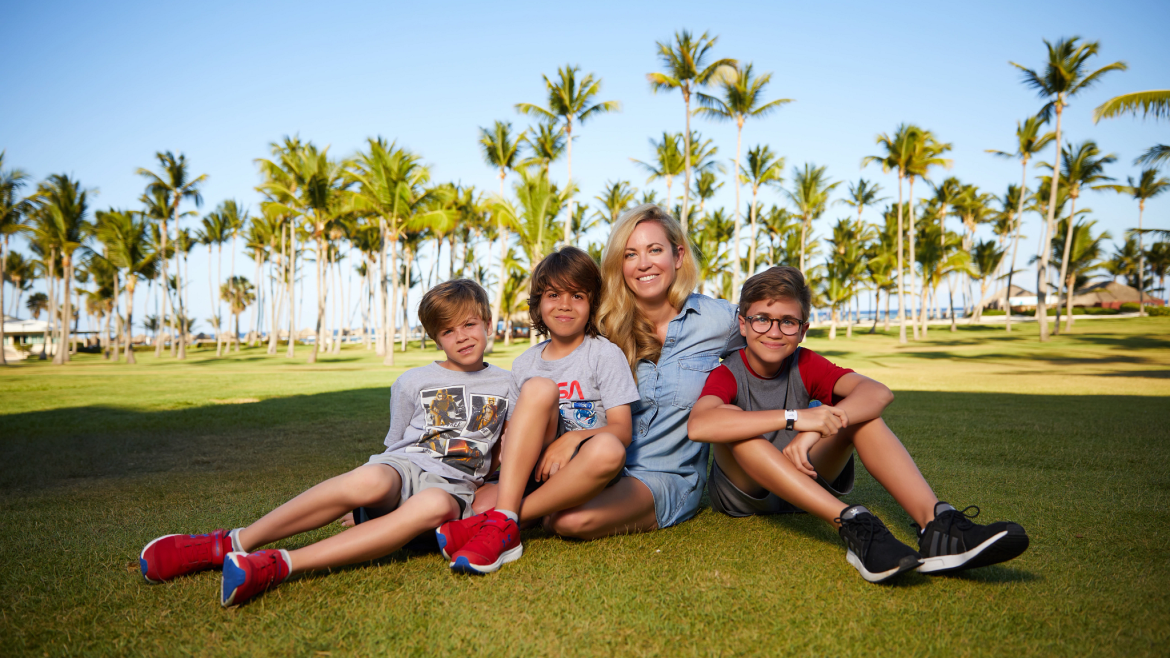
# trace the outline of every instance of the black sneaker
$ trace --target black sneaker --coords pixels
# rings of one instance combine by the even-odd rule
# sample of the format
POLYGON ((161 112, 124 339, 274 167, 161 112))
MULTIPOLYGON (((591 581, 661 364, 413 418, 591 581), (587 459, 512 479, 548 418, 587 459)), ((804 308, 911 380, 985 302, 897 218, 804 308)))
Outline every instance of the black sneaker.
POLYGON ((847 561, 856 568, 864 579, 870 582, 880 582, 916 568, 920 563, 919 555, 914 549, 895 538, 879 519, 862 506, 855 505, 845 509, 837 520, 841 525, 839 533, 847 546, 847 561))
POLYGON ((1023 553, 1029 545, 1029 540, 1023 528, 1018 524, 1011 522, 998 522, 987 525, 980 525, 969 520, 978 516, 980 509, 972 505, 959 512, 946 502, 938 502, 935 509, 936 518, 927 524, 924 532, 919 534, 919 550, 923 558, 922 565, 917 568, 919 572, 937 574, 986 566, 1010 560, 1023 553), (967 514, 972 508, 975 513, 967 514))

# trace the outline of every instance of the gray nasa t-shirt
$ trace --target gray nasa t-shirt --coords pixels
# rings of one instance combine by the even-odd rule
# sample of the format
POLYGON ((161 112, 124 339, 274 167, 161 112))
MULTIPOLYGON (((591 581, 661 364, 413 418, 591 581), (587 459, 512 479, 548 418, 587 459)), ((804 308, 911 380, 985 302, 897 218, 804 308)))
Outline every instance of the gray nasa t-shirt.
MULTIPOLYGON (((391 410, 390 427, 384 442, 388 452, 403 455, 422 469, 444 477, 481 484, 491 465, 491 449, 499 437, 505 419, 511 410, 512 400, 508 394, 511 378, 510 372, 493 365, 472 373, 449 370, 434 362, 429 365, 408 370, 397 378, 391 388, 391 410)), ((381 455, 373 455, 369 461, 377 464, 381 455)))
MULTIPOLYGON (((564 431, 587 430, 607 425, 606 409, 640 400, 638 390, 624 353, 606 338, 585 336, 582 343, 568 355, 558 360, 545 360, 541 354, 550 341, 544 341, 530 348, 514 360, 512 367, 512 386, 508 396, 513 400, 518 399, 520 389, 527 380, 536 377, 549 378, 560 388, 560 412, 564 431)), ((511 419, 514 408, 507 410, 511 419)))

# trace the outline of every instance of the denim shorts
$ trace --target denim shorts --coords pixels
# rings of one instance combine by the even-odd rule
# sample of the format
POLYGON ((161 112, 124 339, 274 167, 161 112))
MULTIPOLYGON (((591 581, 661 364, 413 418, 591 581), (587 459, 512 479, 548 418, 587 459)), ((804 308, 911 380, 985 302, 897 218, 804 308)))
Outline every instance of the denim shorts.
POLYGON ((653 471, 623 469, 621 476, 631 477, 643 483, 651 492, 654 500, 656 520, 660 529, 676 525, 695 516, 699 508, 703 490, 702 486, 689 482, 687 478, 679 474, 653 471))

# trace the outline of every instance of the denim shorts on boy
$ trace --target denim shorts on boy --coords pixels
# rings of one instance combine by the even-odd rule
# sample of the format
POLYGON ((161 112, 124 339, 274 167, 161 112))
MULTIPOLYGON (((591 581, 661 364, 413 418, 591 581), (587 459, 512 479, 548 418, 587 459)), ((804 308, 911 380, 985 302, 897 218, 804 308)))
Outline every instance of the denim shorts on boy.
POLYGON ((653 496, 657 523, 660 528, 671 526, 693 517, 698 509, 706 481, 709 445, 688 440, 687 420, 709 373, 719 365, 720 358, 745 346, 738 330, 737 307, 729 302, 693 293, 686 300, 680 313, 670 321, 658 362, 640 361, 636 367, 638 389, 641 399, 632 405, 633 431, 623 476, 636 478, 649 488, 653 496))
MULTIPOLYGON (((401 484, 399 506, 411 497, 426 489, 435 488, 445 491, 455 499, 460 508, 460 519, 473 515, 471 509, 477 486, 465 480, 450 479, 422 469, 404 454, 386 452, 370 457, 369 464, 381 464, 394 468, 400 476, 401 484)), ((393 511, 362 507, 354 510, 357 524, 393 511)))

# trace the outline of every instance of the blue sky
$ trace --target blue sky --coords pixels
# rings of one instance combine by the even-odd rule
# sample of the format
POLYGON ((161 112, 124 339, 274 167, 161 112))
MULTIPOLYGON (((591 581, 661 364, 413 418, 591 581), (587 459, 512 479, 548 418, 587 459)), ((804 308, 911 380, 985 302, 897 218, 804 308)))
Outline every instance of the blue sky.
MULTIPOLYGON (((542 76, 569 62, 603 78, 602 99, 622 102, 622 112, 600 117, 583 127, 574 146, 574 180, 589 200, 610 180, 625 179, 642 189, 646 177, 629 160, 650 158, 649 137, 683 128, 683 106, 678 93, 652 93, 644 75, 659 68, 654 44, 682 28, 719 35, 715 56, 738 58, 775 75, 767 97, 797 99, 767 119, 747 123, 743 148, 762 142, 787 158, 787 170, 806 161, 826 165, 834 180, 876 179, 896 196, 896 179, 876 167, 860 170, 860 158, 877 151, 873 138, 903 122, 918 123, 954 145, 952 174, 997 194, 1020 177, 1018 162, 992 158, 984 148, 1012 149, 1015 123, 1042 105, 1007 61, 1040 68, 1045 52, 1042 40, 1077 35, 1103 45, 1095 66, 1123 59, 1130 71, 1109 75, 1066 110, 1064 132, 1074 143, 1090 138, 1119 159, 1107 172, 1121 181, 1138 171, 1129 163, 1152 144, 1170 142, 1170 123, 1126 118, 1092 124, 1092 108, 1117 93, 1167 87, 1170 58, 1163 39, 1170 12, 1165 2, 839 3, 743 3, 716 8, 707 2, 569 4, 427 3, 116 3, 13 3, 0 26, 0 54, 7 63, 0 102, 0 149, 7 149, 6 164, 27 170, 38 180, 51 173, 70 173, 99 192, 94 208, 135 207, 145 181, 133 173, 161 149, 185 153, 196 173, 208 173, 202 212, 229 198, 257 205, 255 158, 267 156, 267 144, 291 133, 349 156, 371 135, 394 139, 422 154, 437 178, 496 190, 495 174, 483 162, 476 144, 478 128, 499 119, 527 124, 512 108, 516 102, 544 103, 542 76)), ((1090 192, 1082 202, 1116 238, 1136 223, 1136 204, 1115 194, 1090 192)), ((718 144, 721 157, 734 155, 735 127, 697 119, 693 126, 718 144)), ((1146 226, 1170 229, 1169 195, 1147 203, 1146 226)), ((193 280, 206 281, 205 257, 199 249, 190 260, 193 280)), ((191 294, 196 318, 209 316, 202 287, 191 294)), ((1034 251, 1040 225, 1030 216, 1024 230, 1034 251)), ((734 206, 730 180, 713 204, 734 206)), ((845 208, 837 207, 819 223, 822 234, 845 208)), ((554 180, 566 177, 563 160, 552 169, 554 180)), ((783 202, 779 194, 765 193, 764 203, 783 202)))

